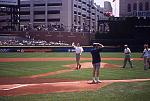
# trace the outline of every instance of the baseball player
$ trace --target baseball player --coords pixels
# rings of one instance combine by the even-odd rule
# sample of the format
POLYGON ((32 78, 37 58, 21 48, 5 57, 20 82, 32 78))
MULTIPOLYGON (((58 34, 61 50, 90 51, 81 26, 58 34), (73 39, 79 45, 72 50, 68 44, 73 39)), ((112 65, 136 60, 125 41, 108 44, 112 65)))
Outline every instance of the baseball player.
POLYGON ((101 52, 103 47, 105 47, 103 45, 98 43, 94 43, 93 45, 93 49, 91 51, 92 58, 93 72, 93 76, 92 83, 99 83, 103 82, 99 80, 99 72, 101 61, 101 57, 100 52, 101 52))
POLYGON ((148 68, 148 64, 149 66, 149 70, 150 68, 150 49, 148 48, 148 44, 144 44, 144 50, 142 56, 144 59, 144 70, 147 70, 148 68))
POLYGON ((128 61, 131 67, 132 68, 133 68, 131 58, 131 51, 128 47, 128 45, 124 45, 124 52, 125 56, 124 59, 124 63, 123 67, 124 69, 127 63, 127 61, 128 61))
POLYGON ((72 45, 75 49, 76 57, 76 61, 77 65, 76 69, 80 69, 81 67, 80 60, 81 54, 84 50, 83 49, 78 42, 77 46, 76 47, 73 41, 72 45))

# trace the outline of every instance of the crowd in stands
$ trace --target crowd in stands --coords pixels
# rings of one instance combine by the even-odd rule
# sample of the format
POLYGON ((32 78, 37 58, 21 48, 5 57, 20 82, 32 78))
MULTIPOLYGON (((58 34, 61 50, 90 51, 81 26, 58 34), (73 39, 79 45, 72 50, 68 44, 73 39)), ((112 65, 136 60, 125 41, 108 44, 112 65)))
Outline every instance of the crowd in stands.
POLYGON ((59 41, 60 42, 49 42, 41 40, 25 39, 20 38, 20 40, 17 36, 17 38, 12 37, 14 38, 10 38, 10 36, 8 39, 4 38, 1 40, 0 41, 0 46, 68 46, 69 44, 59 41))
POLYGON ((51 25, 51 24, 46 27, 45 25, 34 26, 33 29, 30 24, 27 26, 23 26, 21 27, 21 31, 28 31, 32 30, 37 31, 65 31, 65 27, 61 24, 62 25, 51 25))
POLYGON ((89 32, 89 31, 85 26, 85 24, 83 28, 80 27, 76 28, 72 28, 71 26, 65 26, 63 24, 57 25, 59 24, 53 25, 49 24, 47 27, 44 25, 33 26, 33 29, 30 24, 26 26, 22 26, 21 29, 21 31, 32 31, 30 30, 35 31, 48 31, 53 32, 57 31, 55 32, 60 31, 68 31, 68 28, 66 27, 70 27, 69 28, 71 27, 71 29, 70 31, 73 32, 89 32))
MULTIPOLYGON (((53 24, 55 25, 49 24, 48 26, 42 25, 34 25, 32 28, 31 24, 27 24, 29 25, 20 25, 20 31, 43 31, 56 32, 61 31, 65 31, 69 32, 67 31, 74 32, 94 32, 94 30, 89 30, 89 27, 87 25, 83 25, 81 29, 81 26, 75 27, 69 26, 65 26, 62 24, 53 24)), ((14 31, 18 30, 14 27, 6 26, 2 26, 4 27, 0 27, 0 30, 3 31, 14 31)))

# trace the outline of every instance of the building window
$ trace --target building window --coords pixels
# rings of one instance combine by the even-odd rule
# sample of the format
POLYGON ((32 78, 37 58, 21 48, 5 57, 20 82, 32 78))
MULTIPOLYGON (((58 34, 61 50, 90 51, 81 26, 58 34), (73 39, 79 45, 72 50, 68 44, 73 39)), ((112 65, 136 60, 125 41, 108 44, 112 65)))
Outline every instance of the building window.
POLYGON ((77 7, 81 9, 81 6, 79 6, 77 7))
POLYGON ((35 22, 45 22, 45 19, 34 19, 35 22))
POLYGON ((85 4, 87 3, 83 1, 82 3, 85 4))
POLYGON ((91 19, 92 18, 87 16, 87 19, 91 19))
POLYGON ((95 7, 92 7, 92 9, 95 9, 95 7))
POLYGON ((20 15, 30 15, 30 12, 28 11, 22 11, 21 10, 20 15))
POLYGON ((74 14, 77 14, 77 11, 74 11, 74 14))
POLYGON ((20 7, 30 7, 30 4, 21 4, 20 7))
POLYGON ((91 13, 91 11, 89 10, 86 11, 89 13, 91 13))
POLYGON ((145 11, 149 11, 149 2, 146 2, 145 5, 145 11))
POLYGON ((48 22, 60 22, 60 19, 48 19, 48 22))
POLYGON ((80 2, 81 2, 81 0, 77 0, 80 2))
POLYGON ((92 15, 95 15, 95 13, 92 13, 92 15))
POLYGON ((131 12, 131 4, 128 4, 127 9, 128 7, 128 12, 131 12))
POLYGON ((89 4, 86 5, 89 7, 91 7, 91 5, 89 4))
POLYGON ((78 15, 81 15, 81 12, 78 12, 78 15))
POLYGON ((77 26, 77 15, 74 15, 74 21, 77 26))
POLYGON ((139 6, 139 11, 143 11, 143 5, 140 1, 139 6))
POLYGON ((34 11, 34 14, 37 15, 45 14, 45 11, 34 11))
POLYGON ((20 22, 25 22, 30 21, 30 19, 20 19, 20 22))
POLYGON ((134 3, 133 6, 133 10, 136 11, 137 9, 137 3, 134 3))
POLYGON ((76 7, 78 6, 74 4, 74 7, 76 7))
POLYGON ((62 6, 62 3, 48 3, 48 6, 62 6))
POLYGON ((86 11, 86 8, 82 8, 82 10, 86 11))
POLYGON ((84 17, 86 17, 86 15, 84 14, 81 15, 84 17))
POLYGON ((78 24, 81 24, 81 16, 78 16, 78 24))
POLYGON ((52 10, 47 12, 49 13, 47 14, 60 14, 60 11, 58 10, 52 10))
POLYGON ((34 4, 34 6, 45 6, 45 4, 34 4))

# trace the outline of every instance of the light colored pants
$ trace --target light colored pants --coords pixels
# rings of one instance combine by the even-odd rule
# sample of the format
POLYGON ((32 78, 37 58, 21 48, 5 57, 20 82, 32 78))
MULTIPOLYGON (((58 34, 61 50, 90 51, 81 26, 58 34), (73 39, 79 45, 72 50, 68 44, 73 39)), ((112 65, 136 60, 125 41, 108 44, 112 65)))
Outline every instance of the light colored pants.
POLYGON ((76 61, 79 66, 80 63, 80 58, 81 54, 76 54, 76 61))

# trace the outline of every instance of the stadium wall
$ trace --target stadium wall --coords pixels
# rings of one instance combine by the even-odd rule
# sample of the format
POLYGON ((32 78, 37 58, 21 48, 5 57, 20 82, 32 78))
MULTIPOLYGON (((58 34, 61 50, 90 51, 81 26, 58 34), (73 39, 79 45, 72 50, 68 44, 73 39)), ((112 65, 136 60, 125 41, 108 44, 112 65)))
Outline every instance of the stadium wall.
MULTIPOLYGON (((76 50, 71 46, 0 46, 0 53, 16 52, 73 52, 76 50)), ((118 47, 107 47, 102 50, 105 52, 121 52, 122 50, 122 48, 118 47)), ((92 46, 83 46, 84 52, 90 52, 92 48, 92 46)))

